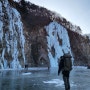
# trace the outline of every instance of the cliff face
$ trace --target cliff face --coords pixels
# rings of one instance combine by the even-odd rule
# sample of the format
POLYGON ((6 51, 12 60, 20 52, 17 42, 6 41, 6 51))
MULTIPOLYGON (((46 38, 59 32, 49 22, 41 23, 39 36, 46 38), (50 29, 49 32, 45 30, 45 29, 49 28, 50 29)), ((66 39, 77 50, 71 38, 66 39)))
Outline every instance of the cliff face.
MULTIPOLYGON (((16 6, 17 10, 21 13, 23 24, 24 22, 24 27, 25 27, 24 31, 26 39, 26 42, 25 47, 28 47, 28 49, 25 49, 26 55, 26 57, 31 66, 35 66, 34 65, 38 66, 39 64, 43 66, 45 65, 40 64, 39 59, 40 55, 43 56, 38 52, 42 52, 40 50, 41 45, 43 47, 44 51, 43 50, 46 60, 48 60, 48 59, 53 61, 53 59, 50 59, 48 54, 49 52, 48 53, 48 48, 51 50, 51 53, 54 58, 56 51, 59 51, 57 50, 56 50, 54 45, 53 44, 51 48, 48 47, 48 45, 48 43, 52 40, 48 41, 47 38, 48 34, 46 29, 45 26, 49 27, 48 26, 49 24, 54 21, 58 23, 58 24, 62 26, 62 27, 59 28, 63 31, 61 28, 65 28, 68 33, 66 34, 69 35, 68 41, 69 39, 70 41, 70 43, 69 43, 71 47, 70 46, 71 50, 71 51, 69 50, 73 56, 74 58, 74 64, 77 65, 84 65, 88 64, 89 60, 90 47, 89 40, 81 35, 81 30, 79 26, 72 25, 71 23, 64 18, 60 16, 59 16, 53 12, 50 11, 45 8, 39 7, 29 2, 25 3, 27 2, 19 2, 19 4, 16 3, 16 6), (37 53, 36 55, 34 54, 37 53), (33 56, 32 54, 33 52, 33 56), (34 59, 35 58, 37 59, 34 59)), ((56 37, 56 38, 58 37, 59 46, 62 46, 62 43, 63 39, 60 39, 58 35, 58 33, 56 37)), ((59 54, 58 59, 64 52, 62 49, 62 53, 58 52, 60 55, 59 54)), ((58 32, 57 31, 56 29, 55 32, 51 32, 54 34, 58 32)), ((66 35, 64 36, 66 40, 65 42, 67 42, 67 39, 66 35)), ((46 61, 42 59, 44 63, 47 63, 47 61, 46 61)), ((64 35, 61 32, 60 36, 64 35)), ((55 28, 57 28, 56 25, 55 28)), ((54 42, 57 43, 57 41, 54 42)), ((50 31, 52 30, 51 28, 50 31)), ((53 37, 52 38, 53 40, 53 37)), ((55 61, 55 58, 54 59, 55 61)))
POLYGON ((0 68, 19 68, 24 67, 25 63, 29 63, 28 64, 30 67, 35 66, 57 67, 58 65, 58 61, 60 57, 61 56, 65 53, 69 52, 72 55, 74 62, 75 65, 83 65, 88 64, 90 57, 89 58, 90 48, 90 43, 89 39, 84 37, 81 34, 80 36, 81 31, 80 27, 72 25, 72 24, 65 19, 50 11, 44 8, 40 7, 37 6, 31 3, 26 2, 23 0, 20 1, 22 2, 14 2, 11 0, 1 0, 0 3, 0 68), (24 26, 24 30, 23 28, 24 26))
POLYGON ((70 52, 72 55, 71 51, 70 42, 69 44, 69 39, 67 31, 62 25, 62 24, 59 23, 59 18, 60 17, 56 18, 55 14, 48 10, 44 8, 36 6, 36 5, 30 3, 21 2, 18 4, 17 2, 16 5, 17 10, 21 13, 23 24, 24 22, 24 34, 26 39, 24 40, 26 41, 25 45, 25 49, 26 59, 30 66, 44 66, 57 67, 58 65, 58 60, 62 54, 63 55, 66 52, 70 52))
POLYGON ((8 1, 9 0, 0 0, 0 68, 20 68, 23 64, 24 62, 25 64, 24 46, 25 38, 24 40, 23 31, 23 25, 20 19, 21 17, 17 10, 15 8, 11 7, 8 1))
POLYGON ((90 54, 89 56, 90 50, 90 39, 87 38, 77 33, 73 32, 70 30, 68 30, 68 33, 70 38, 70 42, 73 53, 74 59, 75 59, 74 62, 75 65, 86 65, 90 63, 90 54))

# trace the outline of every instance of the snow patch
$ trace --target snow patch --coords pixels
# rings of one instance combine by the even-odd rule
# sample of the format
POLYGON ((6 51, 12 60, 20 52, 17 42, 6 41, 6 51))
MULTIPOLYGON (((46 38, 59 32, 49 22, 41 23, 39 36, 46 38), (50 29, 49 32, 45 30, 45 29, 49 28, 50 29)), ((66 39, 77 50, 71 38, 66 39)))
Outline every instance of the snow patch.
MULTIPOLYGON (((64 83, 63 80, 57 79, 53 79, 49 81, 43 81, 43 83, 51 84, 55 84, 55 87, 60 87, 58 86, 63 87, 64 87, 64 83)), ((76 86, 73 81, 72 83, 71 81, 70 85, 71 87, 76 86)))
POLYGON ((83 69, 83 70, 88 68, 85 66, 73 66, 73 69, 83 69))
POLYGON ((33 73, 29 72, 27 73, 22 73, 22 75, 31 75, 33 73))

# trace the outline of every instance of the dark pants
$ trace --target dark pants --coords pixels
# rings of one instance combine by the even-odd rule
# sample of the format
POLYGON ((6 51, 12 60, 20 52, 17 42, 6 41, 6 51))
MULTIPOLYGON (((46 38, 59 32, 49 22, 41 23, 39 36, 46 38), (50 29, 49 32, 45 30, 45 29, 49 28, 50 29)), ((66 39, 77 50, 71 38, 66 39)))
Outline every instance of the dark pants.
POLYGON ((65 87, 65 90, 70 90, 70 88, 69 77, 70 71, 64 71, 62 72, 63 76, 63 79, 65 87))

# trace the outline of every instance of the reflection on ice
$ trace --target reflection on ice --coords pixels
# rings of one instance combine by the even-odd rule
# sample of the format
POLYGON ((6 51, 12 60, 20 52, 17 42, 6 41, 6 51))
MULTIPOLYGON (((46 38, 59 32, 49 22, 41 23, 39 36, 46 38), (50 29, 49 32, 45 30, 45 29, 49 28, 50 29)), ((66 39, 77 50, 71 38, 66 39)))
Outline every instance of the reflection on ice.
POLYGON ((58 67, 54 67, 50 68, 50 74, 55 74, 56 72, 56 75, 58 71, 58 67))

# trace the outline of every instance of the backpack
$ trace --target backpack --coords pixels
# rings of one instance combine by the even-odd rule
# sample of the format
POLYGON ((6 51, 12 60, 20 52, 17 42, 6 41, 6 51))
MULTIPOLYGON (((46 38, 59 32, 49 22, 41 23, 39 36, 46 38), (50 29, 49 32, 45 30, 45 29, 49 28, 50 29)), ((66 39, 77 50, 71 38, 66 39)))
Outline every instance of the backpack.
POLYGON ((71 71, 72 69, 72 62, 71 57, 64 57, 64 65, 63 70, 67 71, 71 71))

